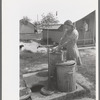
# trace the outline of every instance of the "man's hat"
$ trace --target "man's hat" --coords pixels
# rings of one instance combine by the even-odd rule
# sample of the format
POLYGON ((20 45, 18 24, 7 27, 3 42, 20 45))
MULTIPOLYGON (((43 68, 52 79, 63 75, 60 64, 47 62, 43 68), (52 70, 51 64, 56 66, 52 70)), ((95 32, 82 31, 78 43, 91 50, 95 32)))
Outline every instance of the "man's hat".
POLYGON ((64 22, 64 26, 65 25, 73 26, 73 23, 69 20, 68 20, 64 22))

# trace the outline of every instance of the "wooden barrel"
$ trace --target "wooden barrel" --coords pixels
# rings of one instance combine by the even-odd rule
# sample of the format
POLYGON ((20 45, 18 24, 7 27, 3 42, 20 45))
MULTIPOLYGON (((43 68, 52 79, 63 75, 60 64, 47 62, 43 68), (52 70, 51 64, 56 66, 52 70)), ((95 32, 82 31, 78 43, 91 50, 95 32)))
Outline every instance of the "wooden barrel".
POLYGON ((56 64, 57 72, 57 87, 59 91, 64 92, 70 92, 75 91, 76 87, 75 71, 75 67, 76 65, 75 61, 71 60, 66 62, 56 64))

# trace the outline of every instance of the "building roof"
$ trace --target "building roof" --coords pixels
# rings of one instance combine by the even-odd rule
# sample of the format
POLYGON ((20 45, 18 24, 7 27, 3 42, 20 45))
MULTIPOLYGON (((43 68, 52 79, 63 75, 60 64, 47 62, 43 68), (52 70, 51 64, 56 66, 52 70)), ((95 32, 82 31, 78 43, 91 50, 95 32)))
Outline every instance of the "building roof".
MULTIPOLYGON (((35 27, 35 25, 30 22, 27 22, 26 26, 27 25, 32 25, 30 26, 35 27)), ((21 24, 25 24, 23 22, 23 19, 21 19, 20 22, 21 24)))
MULTIPOLYGON (((56 24, 54 25, 49 25, 48 27, 44 26, 41 27, 41 29, 46 30, 46 29, 55 30, 59 29, 62 25, 63 27, 63 24, 56 24)), ((82 19, 95 12, 95 10, 91 12, 78 20, 74 22, 72 23, 74 23, 82 19)))
POLYGON ((91 14, 95 13, 95 10, 93 11, 81 18, 74 22, 79 22, 77 21, 81 20, 91 14))
POLYGON ((30 22, 26 22, 28 21, 24 22, 21 18, 20 23, 20 33, 34 33, 35 31, 36 30, 38 29, 34 26, 36 25, 34 25, 30 22), (23 28, 23 26, 24 26, 24 27, 23 28))
POLYGON ((58 24, 54 25, 44 26, 41 28, 46 29, 52 29, 50 30, 54 29, 52 30, 56 29, 56 30, 60 28, 62 24, 58 24))

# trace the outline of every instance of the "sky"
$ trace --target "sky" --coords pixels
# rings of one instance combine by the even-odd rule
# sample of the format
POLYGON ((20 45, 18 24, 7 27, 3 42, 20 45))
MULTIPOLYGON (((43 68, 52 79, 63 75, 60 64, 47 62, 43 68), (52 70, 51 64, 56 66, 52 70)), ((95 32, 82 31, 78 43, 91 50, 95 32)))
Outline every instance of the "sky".
POLYGON ((97 5, 96 1, 98 0, 20 0, 18 4, 18 8, 20 9, 19 12, 20 10, 19 14, 20 18, 23 18, 23 16, 27 16, 31 19, 32 23, 34 21, 40 20, 39 21, 41 20, 41 16, 44 12, 45 15, 50 12, 51 12, 55 15, 57 10, 58 14, 57 18, 60 22, 61 23, 62 23, 68 19, 73 20, 71 21, 75 21, 85 16, 89 13, 90 13, 96 9, 97 5))

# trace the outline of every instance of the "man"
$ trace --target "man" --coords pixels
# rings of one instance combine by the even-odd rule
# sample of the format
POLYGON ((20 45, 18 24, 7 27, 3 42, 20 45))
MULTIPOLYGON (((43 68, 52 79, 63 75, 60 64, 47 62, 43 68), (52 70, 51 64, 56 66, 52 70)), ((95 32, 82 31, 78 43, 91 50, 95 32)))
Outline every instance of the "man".
POLYGON ((66 55, 67 60, 75 60, 77 64, 77 65, 81 65, 82 64, 81 60, 77 46, 77 42, 78 38, 79 35, 77 30, 75 28, 73 24, 70 20, 68 20, 64 22, 64 33, 60 40, 59 44, 55 49, 55 51, 59 51, 63 46, 64 50, 65 48, 67 52, 66 55))

